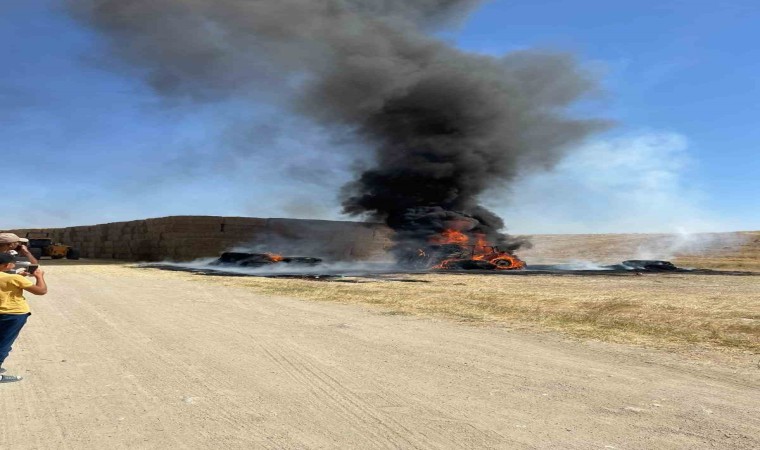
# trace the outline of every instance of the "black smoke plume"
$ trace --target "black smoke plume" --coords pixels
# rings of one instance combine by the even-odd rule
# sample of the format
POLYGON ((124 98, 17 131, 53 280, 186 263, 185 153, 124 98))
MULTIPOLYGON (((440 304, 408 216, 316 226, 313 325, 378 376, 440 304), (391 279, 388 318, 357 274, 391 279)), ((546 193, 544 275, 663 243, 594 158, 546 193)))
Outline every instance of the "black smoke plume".
POLYGON ((604 126, 601 121, 572 119, 562 111, 595 87, 593 81, 583 73, 570 55, 522 50, 499 58, 463 52, 431 37, 430 33, 452 24, 481 2, 474 0, 68 0, 73 13, 110 38, 114 52, 143 69, 150 85, 167 96, 209 101, 235 96, 259 97, 264 92, 275 91, 288 98, 295 111, 327 126, 347 128, 366 141, 374 164, 342 190, 344 213, 382 220, 398 232, 398 251, 404 252, 447 228, 486 235, 490 241, 512 251, 521 243, 502 233, 503 220, 479 204, 479 197, 488 190, 505 188, 520 173, 550 167, 588 134, 604 126))

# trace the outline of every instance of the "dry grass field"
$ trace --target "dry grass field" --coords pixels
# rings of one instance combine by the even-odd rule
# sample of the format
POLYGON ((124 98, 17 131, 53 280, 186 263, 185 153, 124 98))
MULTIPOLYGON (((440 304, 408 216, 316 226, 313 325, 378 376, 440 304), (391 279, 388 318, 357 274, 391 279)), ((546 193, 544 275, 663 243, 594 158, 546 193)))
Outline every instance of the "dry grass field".
MULTIPOLYGON (((340 282, 321 282, 298 279, 238 278, 202 278, 230 285, 246 287, 261 293, 282 295, 314 300, 378 305, 387 314, 432 315, 475 323, 484 323, 557 330, 579 337, 671 348, 712 348, 727 351, 760 352, 760 276, 743 276, 663 274, 592 276, 524 276, 429 274, 376 279, 345 279, 340 282)), ((674 258, 679 265, 695 267, 737 270, 760 270, 760 232, 701 235, 688 242, 664 235, 599 235, 537 236, 533 238, 535 247, 523 255, 528 261, 554 262, 585 259, 605 263, 640 257, 674 258)))
POLYGON ((261 293, 344 303, 364 303, 381 306, 389 314, 435 315, 476 323, 532 324, 570 333, 577 336, 606 340, 661 346, 692 344, 713 347, 760 351, 760 277, 665 275, 584 277, 580 276, 561 276, 432 275, 397 278, 393 281, 359 280, 355 283, 320 282, 296 279, 239 278, 224 279, 224 284, 247 287, 261 293))
POLYGON ((606 264, 620 262, 627 259, 661 259, 670 260, 682 267, 704 268, 726 270, 760 271, 760 231, 749 231, 730 233, 707 233, 687 235, 647 234, 556 235, 546 235, 528 236, 533 244, 533 248, 521 250, 520 255, 530 263, 552 263, 577 260, 582 261, 591 261, 606 264))
POLYGON ((753 232, 735 233, 735 241, 730 240, 708 247, 708 251, 690 253, 685 251, 676 255, 675 262, 684 266, 718 269, 755 271, 760 273, 760 232, 753 232))

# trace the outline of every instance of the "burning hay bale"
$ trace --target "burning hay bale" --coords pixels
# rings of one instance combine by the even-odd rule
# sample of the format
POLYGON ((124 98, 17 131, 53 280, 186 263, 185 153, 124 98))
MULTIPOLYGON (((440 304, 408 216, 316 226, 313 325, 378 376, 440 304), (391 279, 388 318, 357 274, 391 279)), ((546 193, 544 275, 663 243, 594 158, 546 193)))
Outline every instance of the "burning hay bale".
POLYGON ((430 268, 436 270, 515 270, 524 269, 526 264, 511 252, 500 250, 498 246, 489 245, 484 234, 475 233, 472 237, 458 230, 449 229, 430 239, 430 244, 423 248, 417 250, 416 257, 406 259, 419 267, 430 268))

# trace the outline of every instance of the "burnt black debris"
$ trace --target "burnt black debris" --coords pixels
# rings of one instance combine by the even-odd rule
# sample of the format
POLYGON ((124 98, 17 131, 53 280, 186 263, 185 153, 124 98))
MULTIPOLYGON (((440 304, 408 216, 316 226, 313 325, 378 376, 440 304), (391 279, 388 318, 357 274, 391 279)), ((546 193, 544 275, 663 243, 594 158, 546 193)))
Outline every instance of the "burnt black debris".
MULTIPOLYGON (((137 267, 173 271, 181 271, 210 276, 296 278, 323 281, 357 282, 344 277, 363 279, 381 279, 387 281, 422 282, 437 282, 433 280, 410 280, 395 278, 402 274, 419 274, 430 273, 430 269, 422 270, 401 269, 397 266, 372 269, 358 267, 354 270, 343 268, 335 270, 315 262, 317 258, 283 258, 291 261, 282 267, 267 261, 267 254, 259 254, 228 252, 222 257, 226 262, 217 261, 203 266, 179 263, 143 263, 137 267), (277 271, 255 270, 268 267, 277 268, 277 271), (242 271, 241 268, 255 269, 250 271, 242 271), (299 262, 308 262, 300 266, 299 262), (295 270, 288 271, 288 266, 295 270)), ((471 260, 461 262, 466 266, 453 266, 446 273, 453 275, 532 276, 599 276, 624 277, 640 274, 663 275, 672 274, 685 275, 760 276, 759 272, 728 271, 680 268, 667 261, 653 260, 628 260, 623 263, 601 267, 597 269, 574 269, 564 265, 528 265, 525 270, 494 270, 490 267, 479 267, 471 260)))
POLYGON ((664 272, 686 270, 679 268, 669 261, 659 260, 627 260, 622 262, 622 266, 627 269, 641 271, 664 272))
POLYGON ((300 266, 315 266, 323 262, 321 259, 312 257, 288 257, 266 253, 225 252, 217 260, 210 263, 210 265, 215 266, 259 267, 263 267, 278 264, 300 266))
POLYGON ((703 270, 695 271, 695 269, 683 268, 677 266, 670 261, 660 260, 626 260, 620 263, 600 266, 595 269, 574 268, 571 264, 556 264, 552 265, 530 264, 526 266, 526 271, 537 272, 566 273, 586 274, 584 273, 620 273, 643 272, 706 272, 703 270))

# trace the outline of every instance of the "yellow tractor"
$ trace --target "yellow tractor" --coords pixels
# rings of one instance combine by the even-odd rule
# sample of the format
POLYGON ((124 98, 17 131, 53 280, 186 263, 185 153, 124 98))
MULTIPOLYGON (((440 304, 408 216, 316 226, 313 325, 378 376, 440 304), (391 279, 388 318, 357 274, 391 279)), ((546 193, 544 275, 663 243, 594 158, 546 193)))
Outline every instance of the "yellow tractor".
POLYGON ((74 260, 78 260, 80 258, 80 254, 79 250, 67 245, 59 243, 55 243, 46 232, 44 237, 33 237, 29 235, 32 233, 27 233, 27 238, 29 241, 28 247, 33 256, 37 259, 41 259, 43 257, 49 257, 53 259, 60 259, 65 258, 74 260))

